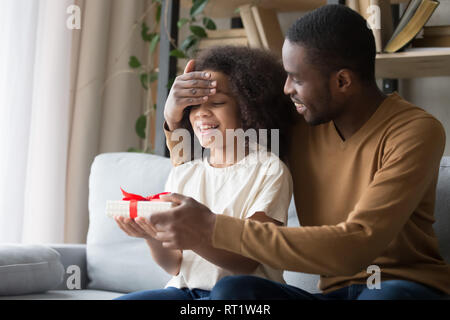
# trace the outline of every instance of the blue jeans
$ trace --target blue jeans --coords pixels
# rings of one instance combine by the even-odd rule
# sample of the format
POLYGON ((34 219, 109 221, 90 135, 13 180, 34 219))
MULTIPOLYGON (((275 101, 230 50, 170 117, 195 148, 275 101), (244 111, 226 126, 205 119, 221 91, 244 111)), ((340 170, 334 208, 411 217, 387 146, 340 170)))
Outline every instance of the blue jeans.
POLYGON ((395 280, 381 281, 381 289, 368 289, 365 284, 356 284, 333 291, 327 294, 311 294, 304 290, 293 286, 272 281, 259 277, 243 275, 236 276, 227 276, 218 281, 210 293, 210 300, 318 300, 381 300, 442 299, 448 296, 436 289, 428 287, 424 285, 409 281, 401 280, 395 280))
POLYGON ((113 300, 208 300, 209 298, 210 291, 198 289, 192 289, 184 288, 180 289, 173 287, 168 287, 164 289, 152 290, 147 290, 130 293, 119 297, 113 300))

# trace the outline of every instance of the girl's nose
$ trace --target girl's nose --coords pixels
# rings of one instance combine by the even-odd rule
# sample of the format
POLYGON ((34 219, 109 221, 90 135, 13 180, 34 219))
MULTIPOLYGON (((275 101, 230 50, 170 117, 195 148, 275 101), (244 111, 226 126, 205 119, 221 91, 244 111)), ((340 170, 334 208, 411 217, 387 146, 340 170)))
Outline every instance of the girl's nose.
POLYGON ((199 117, 204 116, 208 116, 212 114, 210 108, 206 105, 208 104, 202 104, 195 110, 196 112, 196 114, 195 115, 199 117))

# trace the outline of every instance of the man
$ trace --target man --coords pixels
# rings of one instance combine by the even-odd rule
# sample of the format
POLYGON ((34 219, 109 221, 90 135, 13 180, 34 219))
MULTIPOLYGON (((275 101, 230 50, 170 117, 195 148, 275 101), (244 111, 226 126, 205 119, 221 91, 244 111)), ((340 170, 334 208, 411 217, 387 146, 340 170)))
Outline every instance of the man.
MULTIPOLYGON (((277 268, 321 275, 320 286, 324 294, 315 295, 291 286, 245 275, 227 277, 219 281, 211 293, 211 299, 389 299, 439 298, 450 293, 450 268, 439 254, 437 240, 432 228, 435 194, 439 165, 445 145, 445 133, 440 123, 428 113, 404 100, 397 93, 387 96, 382 94, 376 84, 374 74, 375 52, 374 39, 363 18, 345 6, 329 5, 310 12, 299 20, 289 29, 283 48, 283 64, 287 74, 284 92, 295 102, 299 117, 293 133, 293 145, 290 152, 289 163, 294 182, 294 197, 301 227, 295 228, 282 227, 255 221, 245 221, 215 214, 193 199, 175 193, 165 198, 178 204, 172 211, 152 216, 151 221, 158 231, 156 238, 169 248, 189 249, 206 243, 244 256, 277 268), (381 271, 381 290, 369 290, 366 286, 368 265, 377 265, 381 271)), ((171 140, 172 131, 176 129, 184 107, 169 98, 165 110, 167 142, 171 150, 177 142, 171 140)), ((202 99, 211 84, 201 72, 182 75, 188 81, 195 81, 199 90, 184 98, 184 104, 195 104, 196 99, 202 99)), ((179 156, 171 154, 173 162, 178 164, 179 156)))

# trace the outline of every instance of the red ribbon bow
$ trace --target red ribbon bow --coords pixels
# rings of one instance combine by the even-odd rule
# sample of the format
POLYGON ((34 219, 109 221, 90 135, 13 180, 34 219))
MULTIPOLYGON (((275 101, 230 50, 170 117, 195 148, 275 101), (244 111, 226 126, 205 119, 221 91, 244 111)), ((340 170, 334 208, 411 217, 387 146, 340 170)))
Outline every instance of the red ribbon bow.
POLYGON ((147 197, 143 197, 139 195, 125 192, 122 188, 120 188, 124 196, 122 200, 125 201, 130 201, 130 218, 133 219, 137 217, 137 202, 140 201, 161 201, 160 196, 165 194, 169 194, 171 192, 164 192, 153 195, 147 197))

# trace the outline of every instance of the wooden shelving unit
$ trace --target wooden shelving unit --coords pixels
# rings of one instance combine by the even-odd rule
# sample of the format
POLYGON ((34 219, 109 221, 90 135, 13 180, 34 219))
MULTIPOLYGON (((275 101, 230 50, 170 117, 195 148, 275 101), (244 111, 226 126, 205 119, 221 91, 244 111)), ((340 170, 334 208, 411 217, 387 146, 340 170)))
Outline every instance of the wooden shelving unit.
MULTIPOLYGON (((260 7, 268 9, 273 9, 279 12, 300 11, 307 11, 312 10, 327 4, 328 0, 259 0, 256 4, 260 7)), ((250 4, 256 1, 248 0, 210 0, 208 4, 205 8, 205 12, 209 17, 216 18, 226 18, 237 17, 240 15, 235 11, 240 5, 250 4)), ((193 4, 191 0, 181 0, 180 4, 183 7, 189 7, 193 4)), ((396 4, 409 1, 407 0, 391 0, 391 4, 396 4)))
MULTIPOLYGON (((376 55, 376 78, 383 78, 383 91, 389 92, 397 89, 397 79, 404 78, 432 77, 441 76, 450 76, 450 48, 441 48, 433 50, 425 50, 376 55)), ((178 30, 176 25, 179 15, 179 7, 191 8, 192 0, 164 0, 163 5, 163 11, 161 27, 160 62, 160 74, 158 88, 157 128, 161 128, 164 121, 163 111, 163 105, 168 93, 166 86, 169 77, 176 75, 176 65, 174 59, 169 56, 171 48, 167 35, 170 34, 172 38, 176 39, 178 30), (167 22, 163 21, 167 18, 167 22)), ((259 0, 257 5, 263 8, 276 10, 278 12, 309 11, 329 3, 343 3, 343 0, 259 0)), ((205 13, 211 18, 231 18, 241 16, 235 9, 243 5, 253 3, 253 0, 211 0, 205 9, 205 13)), ((155 153, 164 156, 168 156, 168 151, 165 145, 165 139, 162 130, 157 130, 155 141, 155 153)), ((391 0, 392 5, 407 2, 410 0, 391 0)))
MULTIPOLYGON (((404 52, 388 54, 377 54, 376 63, 376 78, 382 78, 393 79, 423 77, 446 76, 450 76, 450 48, 436 48, 436 50, 425 50, 409 52, 404 52)), ((257 5, 262 8, 272 9, 278 12, 299 11, 306 11, 315 9, 328 3, 330 1, 324 0, 260 0, 257 5)), ((239 16, 239 13, 235 11, 237 7, 253 2, 250 0, 211 0, 205 9, 206 14, 214 18, 235 17, 239 16)), ((188 7, 192 4, 191 0, 181 0, 180 5, 188 7)), ((410 0, 391 0, 391 4, 396 4, 408 2, 410 0)))
POLYGON ((430 49, 426 48, 420 50, 408 51, 395 53, 383 54, 377 54, 376 59, 376 78, 412 78, 425 77, 450 76, 450 48, 434 48, 430 49))

